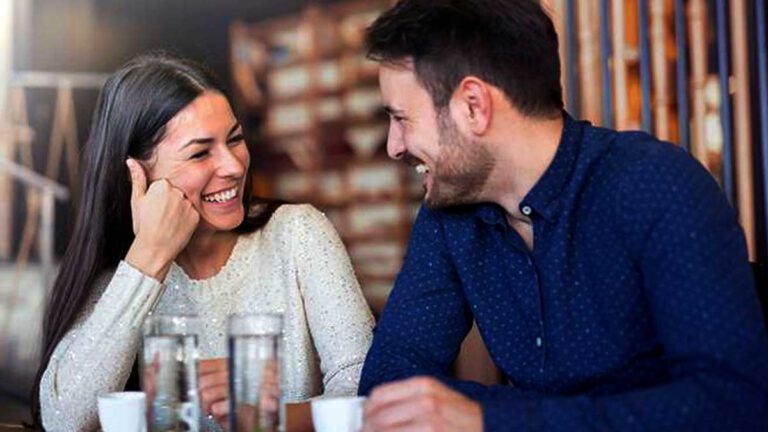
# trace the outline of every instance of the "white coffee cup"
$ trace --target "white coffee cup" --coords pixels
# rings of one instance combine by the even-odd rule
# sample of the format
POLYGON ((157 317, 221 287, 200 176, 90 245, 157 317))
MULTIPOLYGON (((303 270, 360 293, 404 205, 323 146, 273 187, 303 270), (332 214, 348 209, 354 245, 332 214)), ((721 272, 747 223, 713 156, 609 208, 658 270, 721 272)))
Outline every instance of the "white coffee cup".
POLYGON ((363 408, 366 397, 340 397, 338 398, 320 398, 312 400, 311 405, 312 418, 314 427, 316 432, 357 432, 362 428, 363 422, 363 408))
POLYGON ((146 417, 145 394, 142 392, 116 392, 102 395, 98 397, 98 412, 101 426, 104 432, 146 432, 146 417))

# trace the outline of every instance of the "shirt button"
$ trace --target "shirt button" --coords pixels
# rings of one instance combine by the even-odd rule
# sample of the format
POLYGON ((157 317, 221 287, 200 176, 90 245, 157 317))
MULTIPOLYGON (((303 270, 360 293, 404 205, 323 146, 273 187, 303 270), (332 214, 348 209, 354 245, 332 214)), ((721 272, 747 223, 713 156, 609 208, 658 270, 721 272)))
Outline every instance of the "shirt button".
POLYGON ((541 347, 543 342, 542 343, 542 339, 541 337, 537 337, 536 340, 536 345, 537 347, 541 347))
POLYGON ((523 206, 521 210, 522 212, 525 216, 529 216, 532 212, 532 209, 528 206, 523 206))

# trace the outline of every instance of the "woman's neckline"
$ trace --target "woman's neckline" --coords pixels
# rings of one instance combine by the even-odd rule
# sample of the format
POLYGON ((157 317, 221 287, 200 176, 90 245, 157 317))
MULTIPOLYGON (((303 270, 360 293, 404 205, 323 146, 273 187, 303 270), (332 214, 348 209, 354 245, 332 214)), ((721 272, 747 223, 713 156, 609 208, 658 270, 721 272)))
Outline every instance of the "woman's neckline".
POLYGON ((240 254, 241 244, 243 241, 244 234, 239 234, 237 237, 230 253, 222 267, 218 269, 218 271, 210 276, 196 279, 192 277, 185 271, 183 267, 174 260, 172 266, 176 268, 179 274, 191 284, 202 284, 222 276, 228 272, 232 263, 240 254))

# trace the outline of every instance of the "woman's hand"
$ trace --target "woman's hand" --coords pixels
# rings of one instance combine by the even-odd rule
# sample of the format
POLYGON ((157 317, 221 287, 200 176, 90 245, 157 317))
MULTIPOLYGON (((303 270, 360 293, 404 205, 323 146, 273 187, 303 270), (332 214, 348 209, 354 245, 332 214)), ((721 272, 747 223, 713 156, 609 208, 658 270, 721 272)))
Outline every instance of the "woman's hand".
POLYGON ((219 425, 226 430, 229 410, 228 389, 229 378, 227 360, 223 357, 214 359, 202 360, 198 362, 198 385, 201 401, 201 407, 204 415, 212 415, 219 425))
MULTIPOLYGON (((280 406, 280 394, 279 378, 277 364, 274 360, 267 360, 263 365, 259 385, 259 392, 258 401, 249 400, 247 401, 238 401, 235 414, 235 421, 237 426, 237 430, 245 430, 249 431, 254 430, 271 430, 279 424, 280 406)), ((302 431, 306 429, 294 429, 289 427, 289 431, 302 431)), ((255 381, 245 385, 256 385, 255 381)))
POLYGON ((161 281, 165 278, 171 263, 187 244, 197 226, 200 217, 197 211, 181 190, 177 189, 165 179, 157 180, 147 187, 147 179, 144 170, 138 162, 129 158, 127 164, 130 171, 132 184, 131 209, 135 239, 125 259, 143 273, 161 281))

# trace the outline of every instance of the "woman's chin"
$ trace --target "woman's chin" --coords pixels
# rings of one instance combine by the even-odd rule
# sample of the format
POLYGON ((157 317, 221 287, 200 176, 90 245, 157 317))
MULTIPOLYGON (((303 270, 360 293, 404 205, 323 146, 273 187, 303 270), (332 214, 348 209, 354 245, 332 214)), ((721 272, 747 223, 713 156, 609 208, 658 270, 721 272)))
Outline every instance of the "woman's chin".
POLYGON ((202 214, 197 231, 216 232, 231 231, 240 226, 244 219, 244 214, 243 207, 240 205, 240 211, 225 215, 210 215, 202 214))

